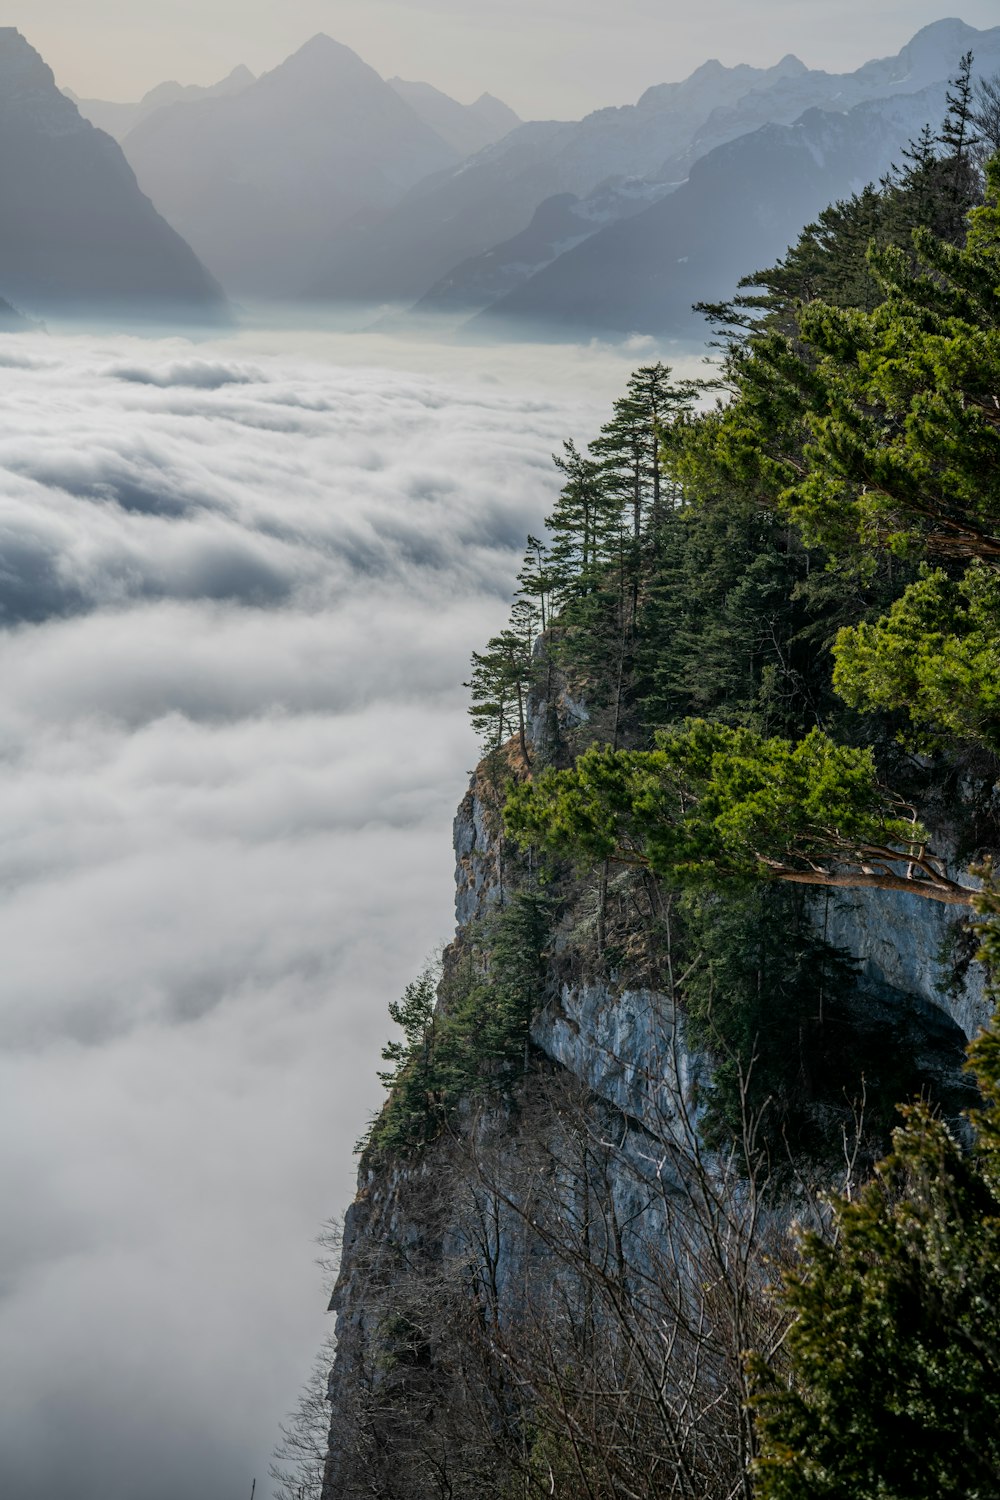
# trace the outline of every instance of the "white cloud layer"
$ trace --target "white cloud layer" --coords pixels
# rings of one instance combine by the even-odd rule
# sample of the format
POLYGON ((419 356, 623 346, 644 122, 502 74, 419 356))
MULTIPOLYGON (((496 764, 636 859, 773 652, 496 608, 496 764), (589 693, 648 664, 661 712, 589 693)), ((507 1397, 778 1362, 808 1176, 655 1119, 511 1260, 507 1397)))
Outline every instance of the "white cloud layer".
POLYGON ((556 488, 549 455, 565 435, 591 436, 628 371, 634 351, 534 352, 526 374, 516 353, 406 351, 380 343, 381 369, 335 363, 322 341, 293 356, 274 337, 211 346, 29 336, 0 340, 0 952, 0 1202, 0 1491, 7 1500, 185 1500, 266 1493, 267 1456, 323 1331, 312 1234, 352 1193, 351 1146, 381 1096, 374 1075, 389 1002, 452 927, 451 817, 475 750, 463 713, 469 652, 502 622, 526 531, 537 528, 556 488))

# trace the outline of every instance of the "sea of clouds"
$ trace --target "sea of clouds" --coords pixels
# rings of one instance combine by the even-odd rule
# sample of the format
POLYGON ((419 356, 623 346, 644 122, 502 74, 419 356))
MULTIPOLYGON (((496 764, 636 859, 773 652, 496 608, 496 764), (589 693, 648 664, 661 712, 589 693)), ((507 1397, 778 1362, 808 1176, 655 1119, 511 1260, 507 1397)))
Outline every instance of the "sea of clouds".
POLYGON ((389 1026, 385 1008, 453 928, 450 822, 477 751, 464 714, 469 654, 503 623, 526 532, 537 531, 558 487, 550 455, 567 435, 586 440, 647 350, 467 351, 273 334, 205 345, 87 336, 13 336, 0 340, 0 1129, 0 1492, 11 1500, 187 1500, 268 1494, 268 1455, 323 1334, 323 1294, 312 1237, 353 1193, 352 1145, 381 1099, 375 1072, 389 1026))

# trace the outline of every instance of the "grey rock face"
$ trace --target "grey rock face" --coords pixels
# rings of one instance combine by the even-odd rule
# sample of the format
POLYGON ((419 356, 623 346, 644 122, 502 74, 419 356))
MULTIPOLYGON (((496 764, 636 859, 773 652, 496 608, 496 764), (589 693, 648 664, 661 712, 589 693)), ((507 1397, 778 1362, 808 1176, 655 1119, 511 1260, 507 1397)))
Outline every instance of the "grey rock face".
POLYGON ((679 1100, 683 1102, 684 1128, 690 1123, 696 1082, 706 1071, 705 1060, 691 1050, 686 1043, 683 1020, 671 997, 650 989, 613 990, 605 983, 564 986, 558 1001, 550 1003, 532 1028, 532 1040, 553 1060, 624 1115, 656 1134, 662 1134, 664 1123, 678 1119, 679 1100))
POLYGON ((503 884, 502 849, 497 833, 495 799, 491 798, 483 776, 478 772, 472 776, 469 789, 459 807, 454 823, 454 846, 456 858, 456 920, 460 930, 477 916, 482 914, 500 898, 503 884))
POLYGON ((876 990, 887 989, 918 996, 929 1006, 943 1013, 971 1039, 988 1020, 992 1009, 985 987, 985 970, 973 961, 955 971, 955 951, 967 932, 968 913, 956 914, 956 909, 900 892, 867 891, 863 892, 839 892, 826 903, 816 904, 816 925, 824 928, 829 941, 848 950, 860 959, 865 980, 876 990))
MULTIPOLYGON (((465 1389, 453 1381, 471 1288, 498 1331, 522 1329, 527 1307, 572 1307, 580 1297, 578 1226, 613 1222, 621 1231, 611 1246, 631 1295, 651 1296, 687 1273, 673 1253, 679 1243, 689 1255, 706 1225, 684 1205, 725 1202, 730 1224, 744 1221, 748 1191, 724 1153, 707 1150, 700 1138, 701 1107, 710 1095, 711 1062, 688 1043, 683 1015, 670 997, 656 989, 579 976, 562 984, 532 1024, 532 1041, 549 1062, 529 1075, 515 1109, 466 1105, 459 1112, 458 1127, 402 1161, 363 1166, 357 1200, 347 1216, 341 1272, 334 1298, 338 1353, 329 1388, 333 1418, 324 1500, 359 1500, 371 1491, 374 1455, 387 1454, 388 1474, 406 1497, 430 1492, 409 1476, 409 1465, 435 1453, 475 1465, 489 1460, 474 1450, 478 1430, 460 1426, 465 1389), (395 1356, 392 1330, 418 1328, 426 1340, 416 1357, 410 1331, 404 1359, 395 1356)), ((962 1099, 960 1026, 970 1033, 985 1013, 982 978, 969 967, 947 994, 940 985, 955 974, 941 956, 955 921, 955 910, 903 895, 866 891, 820 897, 814 908, 818 929, 860 959, 862 980, 847 1024, 883 1045, 899 1045, 950 1098, 962 1099)), ((482 771, 473 778, 455 821, 458 932, 490 910, 502 894, 504 869, 495 795, 482 771)), ((553 714, 566 725, 586 716, 554 686, 554 703, 534 705, 532 723, 536 746, 553 714)), ((775 1207, 769 1231, 780 1237, 788 1225, 775 1207)))

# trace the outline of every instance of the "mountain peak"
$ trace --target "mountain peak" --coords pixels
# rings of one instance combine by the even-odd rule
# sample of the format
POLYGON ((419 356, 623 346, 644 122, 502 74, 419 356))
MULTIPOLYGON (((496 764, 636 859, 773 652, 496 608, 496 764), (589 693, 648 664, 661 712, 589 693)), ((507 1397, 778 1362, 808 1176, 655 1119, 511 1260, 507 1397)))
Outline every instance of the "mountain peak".
POLYGON ((923 56, 930 55, 940 57, 954 53, 949 66, 956 66, 963 51, 973 47, 981 33, 957 17, 948 17, 932 22, 918 30, 902 50, 900 56, 923 56))
POLYGON ((43 87, 54 86, 54 75, 43 59, 16 27, 0 27, 0 75, 6 88, 10 83, 24 83, 43 87))
POLYGON ((781 58, 772 71, 783 76, 799 76, 809 71, 807 65, 793 53, 788 53, 781 58))
POLYGON ((718 58, 710 58, 700 65, 689 75, 689 79, 698 79, 716 77, 727 70, 718 58))
POLYGON ((942 37, 952 35, 971 36, 977 34, 974 28, 958 17, 944 17, 927 24, 915 33, 911 43, 919 39, 931 37, 942 37))
POLYGON ((359 84, 364 80, 370 84, 375 81, 382 86, 383 80, 355 51, 324 33, 317 33, 287 59, 257 81, 258 86, 266 81, 293 78, 308 86, 349 81, 359 84))
POLYGON ((3 295, 33 315, 54 308, 127 318, 162 316, 168 321, 174 312, 217 318, 223 305, 220 291, 186 245, 142 194, 118 144, 83 118, 74 103, 59 91, 51 69, 16 29, 0 27, 0 128, 4 139, 3 214, 0 218, 0 263, 3 275, 3 295))
POLYGON ((0 111, 7 122, 19 129, 25 127, 38 130, 45 134, 58 135, 89 129, 83 120, 75 102, 60 91, 51 68, 15 27, 0 27, 0 111))
POLYGON ((954 73, 963 54, 970 50, 974 51, 977 72, 984 68, 989 71, 996 67, 995 59, 1000 47, 1000 27, 980 31, 956 17, 946 17, 928 24, 919 30, 895 56, 873 60, 858 70, 854 77, 863 80, 876 80, 893 92, 903 90, 910 93, 933 83, 940 83, 954 73))
POLYGON ((488 92, 483 92, 469 108, 481 118, 490 122, 499 133, 505 133, 521 123, 520 117, 505 102, 488 92))
POLYGON ((286 60, 292 62, 298 59, 308 59, 315 58, 349 60, 360 63, 362 59, 350 48, 332 38, 326 33, 321 32, 314 35, 286 60))

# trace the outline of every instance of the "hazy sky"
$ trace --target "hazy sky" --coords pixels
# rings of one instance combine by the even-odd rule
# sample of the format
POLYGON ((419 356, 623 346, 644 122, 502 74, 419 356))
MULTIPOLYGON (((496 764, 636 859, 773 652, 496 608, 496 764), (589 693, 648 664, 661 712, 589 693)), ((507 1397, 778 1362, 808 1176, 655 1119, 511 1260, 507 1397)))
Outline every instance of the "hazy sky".
MULTIPOLYGON (((352 47, 385 76, 420 77, 468 101, 486 89, 503 97, 523 116, 574 116, 604 104, 631 102, 650 84, 683 77, 707 58, 767 65, 792 50, 811 66, 845 71, 874 56, 896 53, 918 28, 949 13, 946 0, 633 0, 291 0, 55 0, 0 2, 0 24, 17 25, 53 66, 60 83, 87 97, 132 98, 166 78, 209 84, 241 62, 260 72, 275 65, 320 29, 352 47)), ((962 0, 961 18, 980 28, 1000 24, 997 0, 962 0)))

